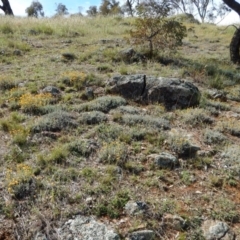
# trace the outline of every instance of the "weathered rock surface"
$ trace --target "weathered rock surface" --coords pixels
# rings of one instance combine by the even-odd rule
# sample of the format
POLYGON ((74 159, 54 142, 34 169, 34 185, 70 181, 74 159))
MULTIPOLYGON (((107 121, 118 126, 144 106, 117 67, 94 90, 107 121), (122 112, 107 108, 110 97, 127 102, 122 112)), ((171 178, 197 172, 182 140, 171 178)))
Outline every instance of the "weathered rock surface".
POLYGON ((185 220, 181 217, 177 215, 167 214, 163 217, 163 224, 166 225, 170 226, 173 229, 179 231, 181 231, 185 229, 187 225, 185 220))
POLYGON ((155 236, 155 235, 154 231, 150 230, 142 230, 133 232, 131 234, 130 233, 128 239, 131 240, 153 240, 155 236))
POLYGON ((187 142, 188 143, 185 143, 179 146, 173 147, 173 149, 176 153, 179 156, 177 157, 186 158, 194 157, 197 153, 197 151, 201 150, 201 148, 197 146, 187 142))
POLYGON ((225 222, 210 220, 206 220, 202 225, 203 236, 204 236, 206 240, 235 240, 235 234, 225 222))
POLYGON ((57 96, 61 95, 61 93, 60 89, 56 88, 58 87, 51 86, 47 86, 41 91, 44 93, 50 93, 51 95, 56 97, 57 96))
POLYGON ((154 160, 154 162, 158 167, 163 168, 168 168, 172 169, 173 168, 179 164, 179 162, 177 158, 171 154, 166 152, 163 152, 159 154, 152 154, 147 157, 149 158, 153 158, 154 160))
POLYGON ((131 201, 127 202, 127 203, 124 208, 125 208, 125 212, 129 215, 137 215, 143 213, 148 208, 146 203, 138 201, 134 202, 136 201, 131 201))
POLYGON ((119 94, 124 97, 128 99, 132 99, 136 101, 140 101, 144 103, 162 103, 169 110, 179 108, 181 109, 198 105, 200 100, 201 96, 200 92, 196 86, 190 82, 188 82, 175 78, 165 78, 161 77, 157 78, 150 76, 142 75, 138 75, 120 76, 116 76, 111 79, 108 83, 108 90, 110 93, 119 94))
POLYGON ((140 53, 134 52, 136 51, 132 48, 129 48, 125 49, 120 52, 119 51, 119 56, 122 61, 125 61, 123 62, 130 64, 128 63, 140 62, 144 62, 146 59, 144 55, 140 53))
POLYGON ((64 240, 116 240, 120 240, 119 236, 113 229, 109 228, 104 224, 100 222, 95 220, 94 217, 87 217, 78 215, 75 219, 68 220, 63 226, 62 228, 58 229, 59 239, 64 240))

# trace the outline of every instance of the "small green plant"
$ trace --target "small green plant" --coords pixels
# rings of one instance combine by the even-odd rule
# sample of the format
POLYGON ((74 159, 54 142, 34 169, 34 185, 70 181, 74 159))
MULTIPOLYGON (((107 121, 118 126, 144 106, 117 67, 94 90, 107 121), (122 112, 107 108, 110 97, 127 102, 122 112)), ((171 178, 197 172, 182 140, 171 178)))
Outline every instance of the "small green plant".
POLYGON ((110 111, 112 109, 114 109, 120 106, 123 106, 127 104, 126 100, 124 98, 117 96, 104 96, 95 99, 87 103, 84 103, 76 107, 75 110, 80 112, 87 111, 100 111, 106 113, 110 111))
POLYGON ((0 90, 4 90, 3 91, 12 89, 13 87, 14 89, 16 85, 16 81, 10 76, 5 75, 1 75, 0 78, 0 90))
POLYGON ((16 145, 15 145, 11 147, 4 157, 4 161, 8 162, 19 163, 23 163, 27 158, 28 160, 28 154, 23 151, 22 151, 20 147, 16 145))
POLYGON ((67 145, 67 147, 70 153, 78 156, 89 157, 91 153, 92 153, 96 150, 92 147, 91 146, 91 142, 87 140, 75 140, 67 145))
POLYGON ((30 93, 26 93, 21 96, 19 100, 19 104, 24 112, 29 112, 27 113, 35 112, 41 107, 46 105, 51 101, 52 97, 53 96, 49 93, 40 93, 35 95, 30 93))
POLYGON ((13 34, 14 32, 13 28, 11 28, 13 27, 9 25, 11 24, 7 24, 7 23, 3 25, 2 25, 0 29, 0 31, 4 34, 13 34))
POLYGON ((100 65, 102 66, 98 66, 97 69, 98 71, 102 73, 106 73, 113 72, 112 68, 110 66, 106 65, 100 65))
POLYGON ((176 213, 177 209, 177 205, 175 200, 171 199, 163 199, 161 203, 161 205, 159 209, 159 212, 162 214, 166 213, 170 213, 172 214, 176 213))
POLYGON ((33 32, 34 30, 36 34, 40 34, 51 35, 54 33, 54 29, 51 27, 45 24, 41 24, 39 25, 33 29, 32 30, 33 32))
POLYGON ((10 48, 17 49, 23 51, 30 51, 30 47, 29 44, 25 43, 26 42, 21 42, 9 40, 8 43, 8 47, 10 48))
POLYGON ((116 164, 119 166, 124 166, 124 164, 127 160, 128 153, 128 149, 127 145, 119 141, 113 141, 115 142, 108 143, 104 143, 99 153, 99 157, 101 162, 109 164, 116 164))
POLYGON ((48 155, 46 160, 51 164, 51 163, 62 164, 66 164, 67 158, 67 157, 69 153, 66 148, 66 147, 61 146, 57 146, 53 149, 52 149, 51 153, 48 155))
POLYGON ((34 189, 29 187, 30 184, 31 186, 31 182, 34 181, 34 173, 33 169, 29 165, 22 163, 16 165, 16 167, 12 169, 8 169, 6 175, 6 183, 8 192, 12 195, 19 199, 21 199, 29 195, 33 194, 34 189))
POLYGON ((208 81, 210 86, 211 87, 217 89, 223 89, 224 87, 224 83, 223 76, 219 75, 221 76, 218 75, 216 76, 211 78, 210 77, 208 81))
POLYGON ((107 120, 107 118, 106 114, 103 113, 99 111, 90 111, 92 112, 87 112, 81 113, 79 120, 81 123, 90 124, 88 125, 94 124, 98 124, 102 122, 106 122, 107 120))
POLYGON ((82 90, 83 89, 87 86, 88 76, 86 73, 79 71, 70 71, 62 73, 62 82, 67 85, 69 86, 73 86, 74 87, 78 90, 82 90))
POLYGON ((186 170, 187 171, 182 171, 180 174, 181 180, 182 180, 184 184, 189 185, 191 184, 191 173, 190 172, 186 170))
POLYGON ((98 177, 97 170, 95 168, 89 167, 84 167, 80 172, 80 177, 81 175, 84 179, 86 181, 91 183, 92 182, 98 177))
POLYGON ((125 205, 130 199, 128 191, 121 190, 116 193, 115 196, 110 198, 109 201, 104 201, 99 203, 95 208, 95 212, 97 216, 108 216, 111 218, 118 218, 122 213, 123 209, 125 205))
POLYGON ((215 207, 213 208, 210 214, 212 218, 218 220, 223 221, 227 221, 233 223, 238 222, 240 218, 240 215, 237 209, 237 208, 236 204, 229 199, 228 198, 220 197, 221 198, 217 198, 214 202, 215 207))

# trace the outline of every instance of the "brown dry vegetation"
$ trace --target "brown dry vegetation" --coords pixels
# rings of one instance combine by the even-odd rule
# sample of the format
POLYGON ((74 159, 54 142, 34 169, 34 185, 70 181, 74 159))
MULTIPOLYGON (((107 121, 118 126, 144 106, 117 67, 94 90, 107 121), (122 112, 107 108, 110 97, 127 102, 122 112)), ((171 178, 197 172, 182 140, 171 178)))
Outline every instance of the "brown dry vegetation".
MULTIPOLYGON (((162 229, 160 225, 162 216, 167 213, 177 214, 191 222, 190 227, 181 233, 178 239, 200 239, 199 221, 204 218, 224 220, 240 235, 240 185, 239 181, 240 137, 240 81, 239 68, 229 62, 229 43, 234 31, 233 27, 219 27, 214 25, 185 23, 188 33, 178 51, 159 52, 153 60, 142 63, 126 64, 119 59, 118 52, 131 46, 128 40, 132 19, 117 17, 102 17, 90 18, 82 17, 43 19, 1 17, 0 26, 0 117, 0 223, 0 239, 16 239, 17 234, 22 239, 32 239, 36 232, 49 226, 54 228, 77 213, 96 215, 104 221, 110 221, 123 238, 127 232, 143 228, 154 229, 158 234, 158 239, 173 239, 178 234, 171 229, 162 229), (104 88, 107 80, 116 74, 134 74, 142 73, 147 75, 184 78, 192 82, 198 86, 202 94, 201 104, 198 108, 166 112, 161 105, 149 105, 145 106, 113 96, 116 107, 127 104, 133 106, 141 119, 145 116, 142 112, 153 118, 163 117, 171 122, 171 130, 163 131, 151 126, 146 120, 139 124, 131 125, 126 118, 123 122, 120 110, 110 111, 107 104, 109 100, 104 88), (174 170, 158 169, 147 156, 164 151, 171 152, 179 144, 187 141, 196 144, 204 151, 203 155, 181 161, 181 166, 174 170), (149 207, 148 215, 131 217, 125 215, 123 207, 129 199, 146 202, 149 207), (61 97, 52 97, 40 91, 49 84, 62 90, 61 97), (100 99, 88 100, 85 95, 85 84, 99 92, 100 99), (211 99, 208 90, 219 89, 227 96, 223 103, 218 99, 211 99), (89 117, 82 113, 88 110, 94 115, 96 121, 89 125, 89 117), (86 200, 90 196, 92 200, 91 206, 86 200)), ((133 48, 144 53, 144 48, 133 48)))

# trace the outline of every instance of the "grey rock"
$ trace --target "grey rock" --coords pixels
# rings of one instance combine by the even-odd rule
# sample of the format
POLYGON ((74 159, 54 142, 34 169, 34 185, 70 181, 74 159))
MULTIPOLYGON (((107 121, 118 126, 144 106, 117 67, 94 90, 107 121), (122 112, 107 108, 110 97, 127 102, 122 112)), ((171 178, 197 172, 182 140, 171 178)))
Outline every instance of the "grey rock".
POLYGON ((175 109, 179 109, 196 106, 198 105, 200 100, 201 94, 197 87, 190 82, 186 82, 186 81, 175 78, 161 78, 163 77, 157 78, 149 77, 146 81, 146 89, 145 94, 148 102, 153 102, 163 103, 168 110, 175 109))
POLYGON ((143 213, 147 208, 147 204, 143 202, 139 201, 135 202, 136 201, 130 201, 128 202, 127 202, 124 208, 126 213, 129 215, 137 215, 143 213))
POLYGON ((21 56, 22 54, 21 50, 17 49, 16 48, 13 52, 13 54, 17 56, 21 56))
POLYGON ((59 239, 62 240, 94 240, 120 240, 119 236, 114 230, 110 228, 106 225, 98 221, 96 221, 94 217, 87 217, 79 215, 74 219, 68 220, 58 231, 59 239))
POLYGON ((154 162, 158 167, 165 168, 169 168, 171 169, 178 165, 179 163, 178 159, 174 156, 173 155, 166 152, 162 152, 162 153, 154 155, 154 162))
POLYGON ((225 101, 223 102, 227 101, 227 94, 226 92, 215 89, 213 90, 208 90, 207 93, 209 97, 209 98, 214 99, 219 99, 221 101, 225 101))
POLYGON ((225 222, 210 220, 206 220, 202 225, 203 236, 204 236, 206 240, 235 240, 235 234, 225 222))
POLYGON ((48 240, 46 236, 44 235, 46 234, 38 233, 37 234, 34 239, 35 240, 48 240))
POLYGON ((193 145, 187 142, 188 143, 185 143, 180 146, 178 146, 175 150, 175 151, 178 155, 178 157, 185 158, 194 157, 196 154, 198 150, 199 152, 200 148, 200 147, 193 145))
POLYGON ((136 101, 140 101, 144 103, 162 103, 167 110, 175 109, 179 108, 179 109, 196 106, 198 105, 200 100, 201 96, 200 92, 196 86, 190 82, 188 82, 175 78, 162 78, 164 77, 157 78, 140 74, 138 75, 120 76, 116 76, 109 80, 108 85, 108 89, 110 93, 119 94, 128 99, 132 99, 136 101))
POLYGON ((88 100, 90 100, 94 99, 94 92, 92 87, 86 87, 85 89, 85 93, 88 100))
POLYGON ((181 231, 185 229, 187 225, 185 220, 181 217, 177 215, 167 214, 163 217, 163 224, 169 226, 173 229, 177 231, 181 231))
POLYGON ((136 231, 129 234, 129 240, 153 240, 155 238, 155 234, 154 231, 150 230, 139 230, 141 231, 136 231))
POLYGON ((111 79, 108 83, 110 93, 114 93, 119 94, 125 98, 130 99, 137 100, 143 95, 145 88, 146 82, 145 80, 146 76, 144 75, 132 75, 128 76, 116 76, 111 79))
POLYGON ((57 96, 61 95, 61 91, 56 87, 52 86, 48 86, 46 87, 41 91, 44 93, 49 93, 53 95, 51 96, 57 96))
POLYGON ((140 62, 144 62, 146 61, 146 57, 143 54, 135 52, 136 51, 132 48, 128 48, 126 49, 125 49, 120 52, 119 53, 120 59, 126 63, 131 63, 140 62))

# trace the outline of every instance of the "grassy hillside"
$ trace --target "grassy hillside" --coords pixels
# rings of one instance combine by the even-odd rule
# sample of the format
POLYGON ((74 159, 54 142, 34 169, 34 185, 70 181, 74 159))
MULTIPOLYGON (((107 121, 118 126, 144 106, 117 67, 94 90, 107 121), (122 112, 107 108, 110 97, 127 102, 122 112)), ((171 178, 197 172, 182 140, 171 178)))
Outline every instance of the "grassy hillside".
POLYGON ((227 222, 239 237, 240 233, 240 186, 239 182, 240 136, 240 80, 239 67, 229 62, 229 45, 235 27, 219 27, 214 25, 185 23, 187 30, 187 36, 178 50, 173 52, 160 50, 153 60, 141 63, 125 64, 118 53, 130 46, 144 55, 145 49, 141 46, 132 46, 128 39, 133 19, 117 17, 107 17, 87 18, 81 17, 42 19, 1 17, 0 22, 0 168, 0 239, 17 239, 17 235, 22 239, 33 239, 37 232, 46 230, 46 221, 52 226, 57 227, 76 214, 93 215, 106 222, 110 222, 123 238, 130 232, 139 229, 153 229, 156 233, 157 239, 201 239, 200 226, 202 219, 215 219, 227 222), (129 75, 138 73, 155 76, 183 78, 194 83, 201 90, 202 98, 199 107, 184 110, 166 111, 161 104, 144 105, 126 100, 119 96, 110 96, 105 86, 108 79, 118 74, 129 75), (168 152, 173 154, 186 143, 191 143, 202 148, 198 155, 188 159, 180 159, 180 166, 174 169, 162 169, 155 165, 151 155, 168 152), (176 214, 186 219, 189 224, 185 230, 178 232, 170 227, 161 227, 162 218, 167 213, 176 214), (129 200, 146 202, 149 207, 147 213, 134 216, 127 216, 123 208, 129 200), (171 130, 161 130, 155 123, 160 117, 169 121, 171 126, 171 130), (54 86, 62 91, 53 95, 43 91, 46 86, 54 86), (93 88, 95 96, 93 100, 87 96, 85 90, 86 86, 93 88), (40 221, 44 217, 45 223, 40 221))

